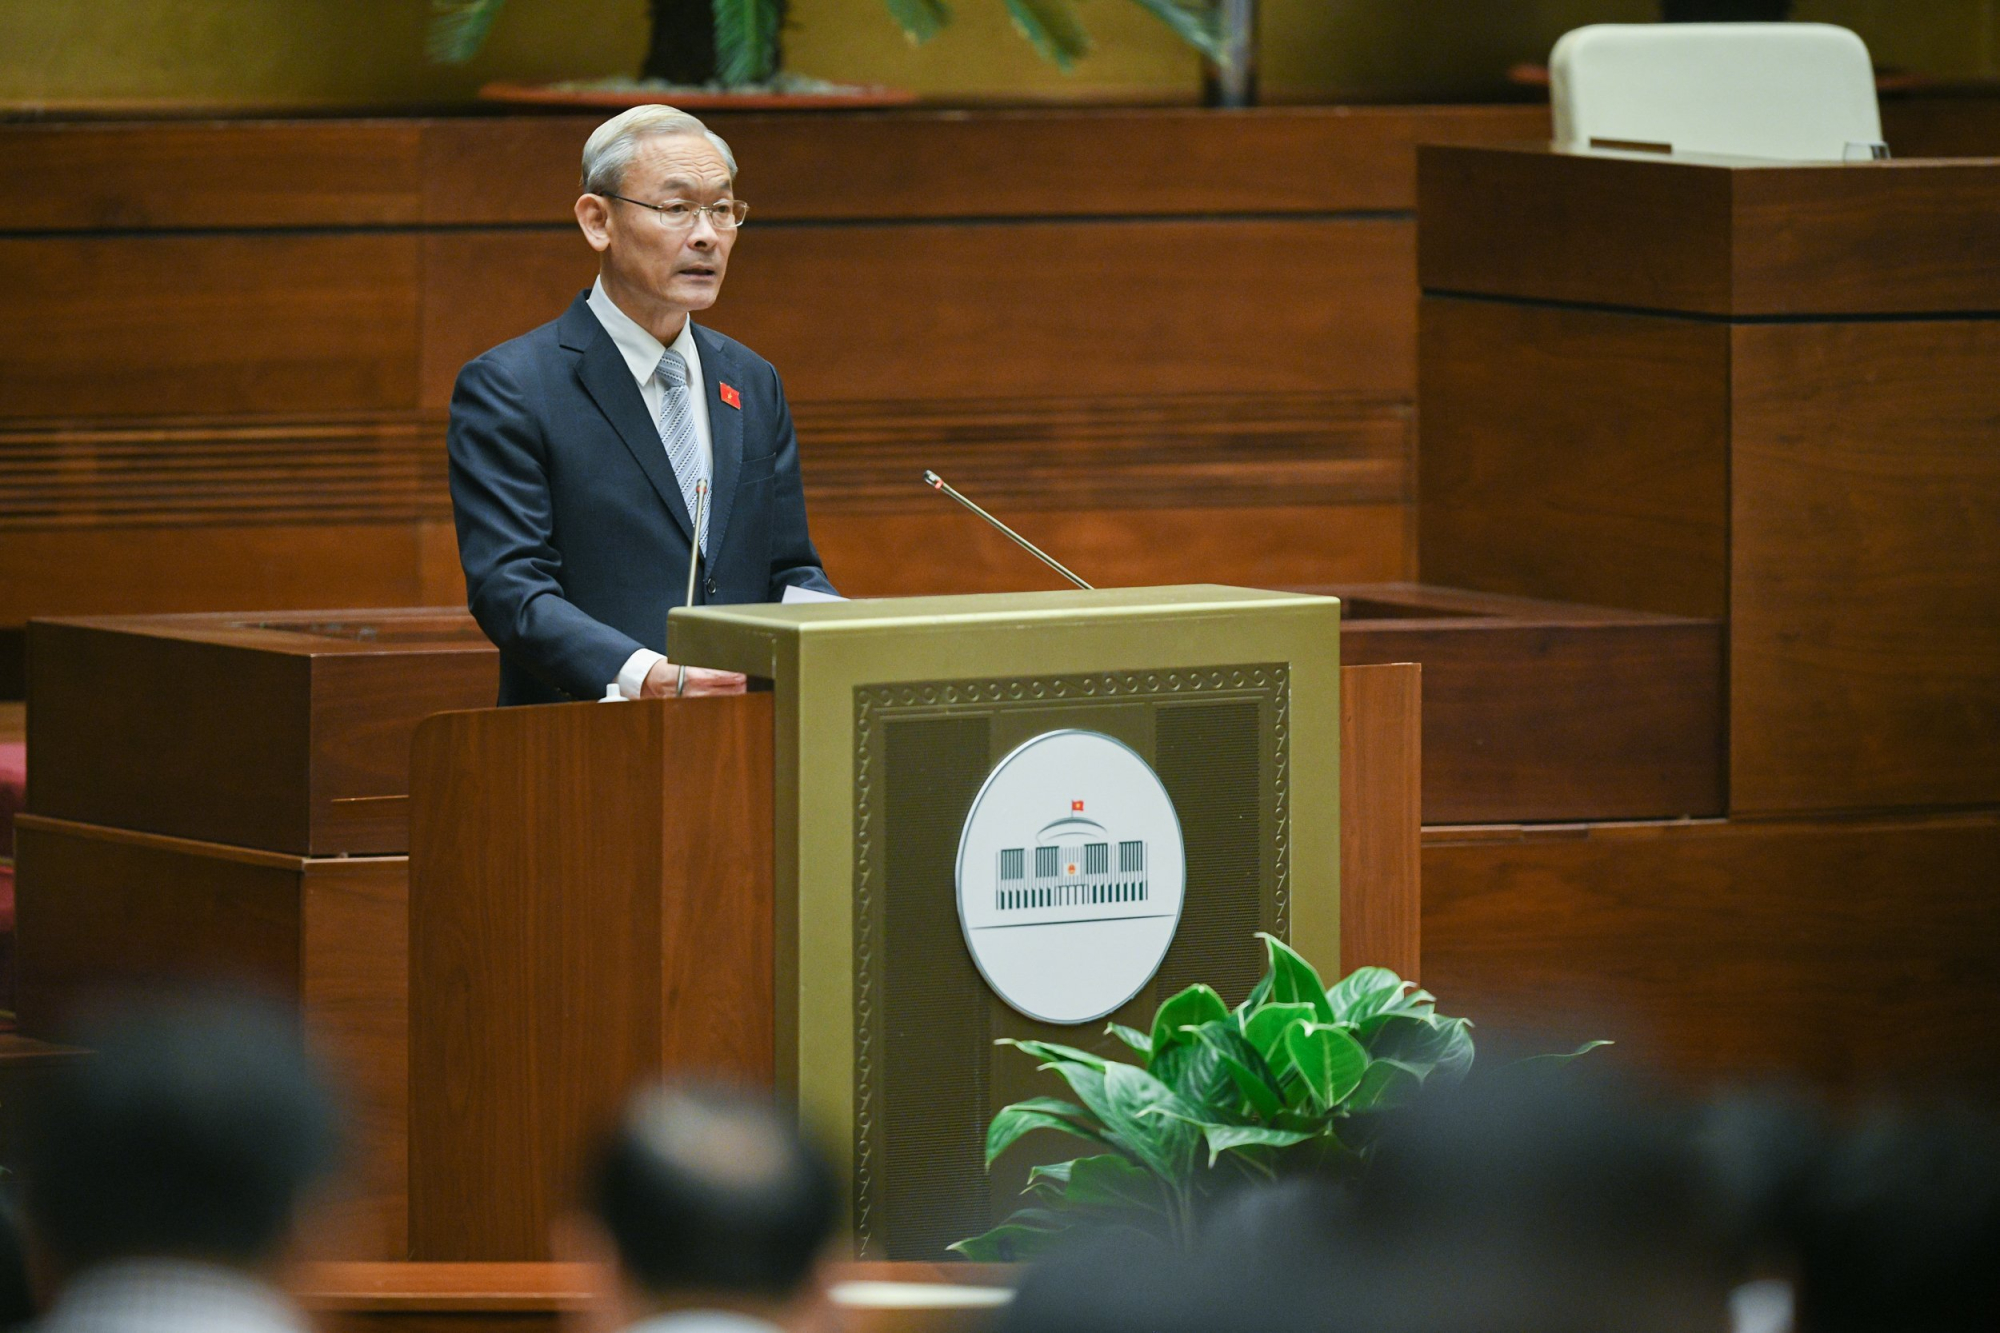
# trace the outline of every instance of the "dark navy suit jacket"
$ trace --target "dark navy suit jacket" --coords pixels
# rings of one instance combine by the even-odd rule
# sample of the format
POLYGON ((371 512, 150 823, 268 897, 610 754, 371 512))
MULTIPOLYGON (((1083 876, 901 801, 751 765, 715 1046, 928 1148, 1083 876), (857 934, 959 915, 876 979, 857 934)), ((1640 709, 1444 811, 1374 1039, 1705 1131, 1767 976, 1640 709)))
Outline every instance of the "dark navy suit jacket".
MULTIPOLYGON (((470 610, 501 652, 500 705, 598 698, 639 647, 664 652, 667 612, 684 601, 693 524, 656 426, 617 346, 580 295, 561 318, 486 352, 462 368, 453 393, 448 438, 450 488, 470 610)), ((833 592, 809 536, 793 424, 775 368, 741 344, 698 325, 693 332, 701 359, 713 445, 708 551, 696 602, 741 603, 779 600, 786 584, 833 592), (740 408, 723 401, 725 384, 740 397, 740 408)))

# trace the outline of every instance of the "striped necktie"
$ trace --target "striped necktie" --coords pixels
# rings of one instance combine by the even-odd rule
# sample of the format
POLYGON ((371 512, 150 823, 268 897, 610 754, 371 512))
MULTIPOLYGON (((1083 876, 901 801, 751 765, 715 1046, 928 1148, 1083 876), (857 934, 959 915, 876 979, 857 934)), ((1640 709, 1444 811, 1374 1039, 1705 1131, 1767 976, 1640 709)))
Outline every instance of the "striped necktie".
MULTIPOLYGON (((696 436, 688 371, 684 357, 670 348, 663 354, 656 370, 656 377, 663 390, 658 430, 667 452, 692 522, 698 510, 696 484, 709 480, 696 436)), ((705 530, 698 535, 705 556, 707 535, 705 530)))

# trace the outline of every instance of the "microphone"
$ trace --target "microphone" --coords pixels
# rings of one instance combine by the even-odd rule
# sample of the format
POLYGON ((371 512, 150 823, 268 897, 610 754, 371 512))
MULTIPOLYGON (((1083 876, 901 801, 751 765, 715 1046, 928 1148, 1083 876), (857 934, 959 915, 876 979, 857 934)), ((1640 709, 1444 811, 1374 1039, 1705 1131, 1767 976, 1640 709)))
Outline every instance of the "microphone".
POLYGON ((1007 525, 986 511, 947 483, 933 471, 926 469, 923 480, 934 489, 950 498, 980 518, 1080 589, 1090 590, 1092 586, 1007 525))
MULTIPOLYGON (((694 538, 692 542, 684 606, 693 607, 697 583, 697 569, 701 555, 708 497, 708 488, 706 480, 698 480, 696 486, 696 508, 693 517, 694 538)), ((686 684, 688 669, 686 665, 678 665, 675 692, 676 697, 682 697, 686 684)))

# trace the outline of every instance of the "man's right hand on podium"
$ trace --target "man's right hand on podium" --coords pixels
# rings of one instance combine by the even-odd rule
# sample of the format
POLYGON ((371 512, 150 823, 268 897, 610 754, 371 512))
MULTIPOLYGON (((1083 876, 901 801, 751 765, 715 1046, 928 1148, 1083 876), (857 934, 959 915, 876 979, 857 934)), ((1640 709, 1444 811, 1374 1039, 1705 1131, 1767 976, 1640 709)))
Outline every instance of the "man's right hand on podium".
MULTIPOLYGON (((745 693, 748 679, 741 673, 694 667, 687 669, 687 678, 683 697, 732 695, 745 693)), ((673 697, 680 668, 662 657, 649 670, 643 682, 641 697, 648 699, 673 697)))

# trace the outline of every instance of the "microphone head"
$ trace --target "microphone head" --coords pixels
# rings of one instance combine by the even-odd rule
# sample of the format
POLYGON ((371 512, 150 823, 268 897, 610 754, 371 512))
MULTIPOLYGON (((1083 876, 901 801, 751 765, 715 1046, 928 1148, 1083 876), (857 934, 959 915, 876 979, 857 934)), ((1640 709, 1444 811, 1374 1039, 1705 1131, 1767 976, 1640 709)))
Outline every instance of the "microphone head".
POLYGON ((940 477, 932 470, 926 469, 924 473, 924 480, 935 489, 942 489, 944 483, 940 477))

